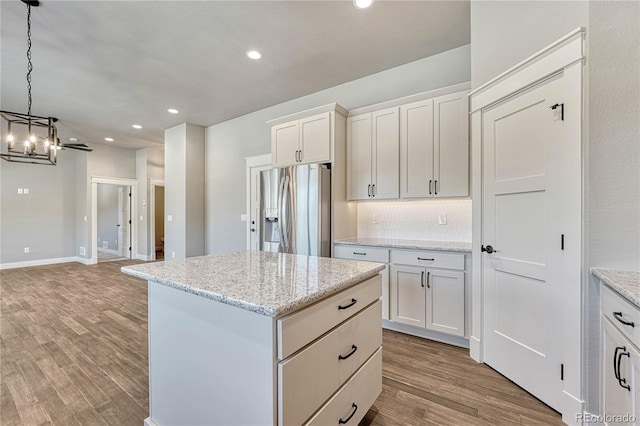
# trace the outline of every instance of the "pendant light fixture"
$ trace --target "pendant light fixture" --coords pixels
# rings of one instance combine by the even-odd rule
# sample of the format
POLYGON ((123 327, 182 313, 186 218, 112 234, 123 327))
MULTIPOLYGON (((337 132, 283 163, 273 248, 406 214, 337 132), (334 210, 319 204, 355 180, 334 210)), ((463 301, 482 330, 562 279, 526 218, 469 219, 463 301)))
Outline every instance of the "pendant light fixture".
POLYGON ((33 70, 31 59, 31 8, 39 6, 39 0, 21 0, 27 7, 27 72, 26 76, 28 96, 28 109, 27 114, 5 111, 1 111, 3 139, 0 145, 0 158, 12 162, 51 165, 57 165, 57 151, 62 148, 59 141, 55 124, 58 118, 35 116, 31 114, 32 99, 31 92, 31 74, 33 70))

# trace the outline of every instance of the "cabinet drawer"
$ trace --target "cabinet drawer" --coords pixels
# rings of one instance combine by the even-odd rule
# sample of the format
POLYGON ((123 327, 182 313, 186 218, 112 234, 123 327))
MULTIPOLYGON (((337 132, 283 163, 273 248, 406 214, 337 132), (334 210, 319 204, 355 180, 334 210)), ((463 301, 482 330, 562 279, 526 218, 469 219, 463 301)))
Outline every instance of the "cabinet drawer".
POLYGON ((381 297, 381 276, 379 274, 363 282, 340 292, 326 299, 287 316, 277 320, 277 347, 278 357, 281 361, 309 343, 360 311, 381 297))
POLYGON ((381 301, 377 301, 296 355, 278 364, 278 381, 279 385, 278 400, 279 424, 290 425, 301 424, 311 416, 382 344, 382 330, 380 314, 381 301))
POLYGON ((375 353, 355 375, 305 424, 318 426, 343 424, 350 425, 358 425, 375 401, 382 389, 382 347, 375 352, 375 353))
POLYGON ((399 264, 428 267, 453 269, 460 270, 464 270, 464 254, 452 254, 436 252, 421 251, 391 250, 391 263, 395 264, 399 264))
POLYGON ((346 246, 335 245, 335 258, 358 260, 374 262, 389 263, 389 250, 385 249, 368 247, 345 245, 346 246))
POLYGON ((603 284, 601 287, 601 313, 607 318, 627 337, 631 340, 633 344, 640 347, 640 309, 624 299, 617 293, 607 286, 603 284))

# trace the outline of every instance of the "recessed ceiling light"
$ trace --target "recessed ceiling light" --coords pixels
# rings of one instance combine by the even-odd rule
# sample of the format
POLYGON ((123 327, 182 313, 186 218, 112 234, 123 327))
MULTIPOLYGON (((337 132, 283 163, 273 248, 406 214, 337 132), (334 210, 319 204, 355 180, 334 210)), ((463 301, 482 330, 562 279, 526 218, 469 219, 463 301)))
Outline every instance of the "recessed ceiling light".
POLYGON ((373 3, 374 0, 354 0, 354 5, 356 8, 363 9, 370 7, 373 3))
POLYGON ((113 142, 114 140, 113 138, 109 137, 105 137, 104 140, 109 142, 113 142))
POLYGON ((261 59, 262 55, 259 51, 255 50, 249 50, 246 52, 246 56, 251 59, 256 60, 261 59))
POLYGON ((142 126, 138 124, 133 124, 132 127, 136 129, 142 129, 142 126))
POLYGON ((168 111, 168 112, 172 114, 177 114, 180 112, 176 109, 170 108, 166 110, 168 111))
POLYGON ((69 141, 73 142, 77 142, 78 140, 78 139, 74 137, 71 137, 70 136, 69 141))

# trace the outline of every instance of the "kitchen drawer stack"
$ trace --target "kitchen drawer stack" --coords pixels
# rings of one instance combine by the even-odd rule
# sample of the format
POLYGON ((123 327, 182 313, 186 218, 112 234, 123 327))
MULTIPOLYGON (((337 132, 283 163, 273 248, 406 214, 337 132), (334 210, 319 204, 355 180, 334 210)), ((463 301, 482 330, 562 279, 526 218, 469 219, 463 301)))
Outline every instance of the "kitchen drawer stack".
POLYGON ((383 327, 463 346, 469 344, 466 340, 468 333, 466 310, 467 296, 465 275, 469 261, 464 253, 423 250, 414 250, 344 244, 337 242, 334 248, 335 257, 339 258, 386 263, 386 268, 381 273, 382 309, 383 327))
POLYGON ((381 392, 382 334, 380 314, 381 279, 378 275, 311 306, 277 320, 277 329, 278 425, 308 424, 313 425, 340 424, 357 425, 381 392))
POLYGON ((623 298, 615 291, 606 285, 601 285, 601 343, 600 375, 601 391, 601 411, 605 424, 636 424, 640 402, 640 393, 638 389, 640 378, 640 309, 623 298))

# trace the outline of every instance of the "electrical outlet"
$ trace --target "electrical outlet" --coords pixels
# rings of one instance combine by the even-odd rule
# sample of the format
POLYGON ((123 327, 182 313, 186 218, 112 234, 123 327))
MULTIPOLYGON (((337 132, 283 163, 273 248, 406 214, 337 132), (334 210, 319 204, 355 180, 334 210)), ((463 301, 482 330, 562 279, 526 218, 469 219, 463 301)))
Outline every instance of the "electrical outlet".
POLYGON ((30 253, 30 248, 28 247, 24 247, 24 253, 30 253))
POLYGON ((102 241, 102 247, 104 248, 108 248, 108 241, 102 241))
POLYGON ((25 195, 29 195, 29 188, 24 188, 23 190, 23 194, 25 195))
POLYGON ((18 195, 22 195, 23 193, 23 188, 18 188, 17 191, 18 195))
POLYGON ((447 214, 445 213, 440 213, 439 216, 439 224, 442 225, 446 225, 447 223, 447 214))
POLYGON ((171 215, 167 215, 167 222, 172 222, 173 220, 173 216, 171 215))
POLYGON ((175 251, 172 251, 172 258, 175 258, 175 251))
POLYGON ((86 250, 85 247, 80 246, 79 249, 79 254, 83 256, 87 255, 86 254, 86 250))

